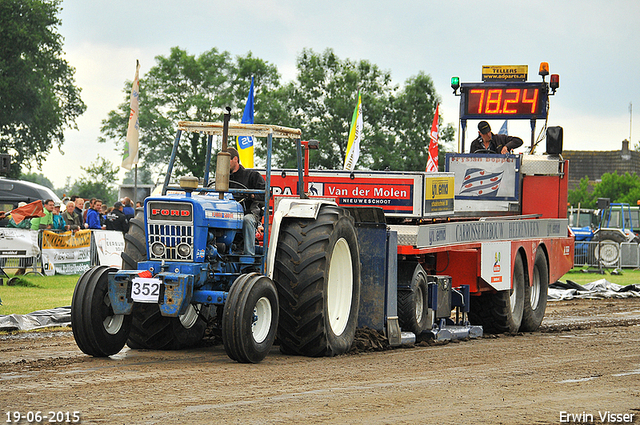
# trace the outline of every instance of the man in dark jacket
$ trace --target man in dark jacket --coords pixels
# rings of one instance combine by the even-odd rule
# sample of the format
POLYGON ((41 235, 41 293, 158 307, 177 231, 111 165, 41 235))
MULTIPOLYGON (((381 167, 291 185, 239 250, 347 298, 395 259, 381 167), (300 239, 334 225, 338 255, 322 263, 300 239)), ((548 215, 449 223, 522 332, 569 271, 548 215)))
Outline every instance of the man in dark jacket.
POLYGON ((495 153, 508 154, 514 149, 520 147, 523 143, 522 139, 517 137, 499 134, 492 134, 490 126, 486 121, 482 121, 478 124, 479 136, 471 144, 470 153, 473 153, 479 150, 489 150, 495 153))
MULTIPOLYGON (((264 195, 256 194, 247 194, 236 198, 239 202, 243 204, 244 210, 243 229, 244 253, 250 255, 255 255, 255 233, 262 216, 262 209, 264 205, 264 195)), ((245 169, 240 163, 238 152, 235 148, 228 148, 227 150, 230 154, 230 181, 238 183, 245 187, 234 187, 237 188, 243 188, 265 190, 265 181, 258 171, 250 169, 245 169)), ((233 183, 229 187, 234 188, 233 183)))
POLYGON ((106 214, 105 218, 107 230, 117 230, 122 232, 123 234, 128 232, 129 227, 129 223, 126 216, 123 211, 123 204, 119 201, 114 204, 114 207, 112 211, 106 214))

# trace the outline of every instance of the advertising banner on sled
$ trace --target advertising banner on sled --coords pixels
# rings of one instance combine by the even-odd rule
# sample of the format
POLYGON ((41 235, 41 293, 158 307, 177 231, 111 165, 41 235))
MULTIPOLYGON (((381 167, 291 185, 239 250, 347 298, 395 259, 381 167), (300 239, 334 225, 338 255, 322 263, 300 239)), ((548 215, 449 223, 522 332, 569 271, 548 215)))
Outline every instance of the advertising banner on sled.
POLYGON ((44 270, 46 275, 60 274, 67 275, 80 274, 90 268, 90 258, 91 230, 81 230, 74 233, 70 232, 56 233, 44 230, 42 234, 42 261, 44 270))

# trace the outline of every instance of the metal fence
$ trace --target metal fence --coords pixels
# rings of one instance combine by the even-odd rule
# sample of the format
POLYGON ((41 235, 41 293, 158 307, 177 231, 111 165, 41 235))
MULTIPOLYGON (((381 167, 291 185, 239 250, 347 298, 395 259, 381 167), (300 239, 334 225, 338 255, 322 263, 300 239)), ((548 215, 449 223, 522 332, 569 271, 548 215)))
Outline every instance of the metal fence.
POLYGON ((608 241, 607 243, 575 241, 574 264, 577 267, 587 266, 590 267, 621 268, 640 268, 640 244, 632 242, 615 243, 608 241))

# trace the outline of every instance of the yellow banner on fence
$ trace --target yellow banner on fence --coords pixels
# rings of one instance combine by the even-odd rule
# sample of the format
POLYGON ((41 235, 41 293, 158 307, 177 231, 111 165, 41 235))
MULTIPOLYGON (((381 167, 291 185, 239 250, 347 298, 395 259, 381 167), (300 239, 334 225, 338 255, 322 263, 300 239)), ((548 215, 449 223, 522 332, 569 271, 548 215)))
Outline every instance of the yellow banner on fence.
POLYGON ((42 235, 42 249, 65 249, 86 248, 90 248, 91 238, 91 230, 86 229, 84 230, 80 230, 75 233, 70 232, 58 233, 45 230, 42 235))

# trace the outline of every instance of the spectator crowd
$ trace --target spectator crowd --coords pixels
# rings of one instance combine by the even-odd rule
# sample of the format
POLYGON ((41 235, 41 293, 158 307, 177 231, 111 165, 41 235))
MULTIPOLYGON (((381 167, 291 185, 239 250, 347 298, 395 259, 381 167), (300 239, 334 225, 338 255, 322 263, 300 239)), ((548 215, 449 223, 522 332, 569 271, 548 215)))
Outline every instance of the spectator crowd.
MULTIPOLYGON (((131 200, 128 196, 114 203, 112 207, 105 205, 102 200, 94 198, 87 200, 75 195, 69 198, 65 197, 61 203, 50 199, 43 200, 43 210, 44 216, 25 219, 17 223, 8 215, 4 217, 8 219, 7 227, 19 228, 36 230, 45 229, 59 232, 68 231, 75 232, 82 229, 92 229, 113 230, 127 233, 130 219, 136 214, 131 200)), ((18 207, 26 205, 27 203, 21 202, 18 207)))

